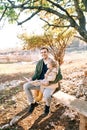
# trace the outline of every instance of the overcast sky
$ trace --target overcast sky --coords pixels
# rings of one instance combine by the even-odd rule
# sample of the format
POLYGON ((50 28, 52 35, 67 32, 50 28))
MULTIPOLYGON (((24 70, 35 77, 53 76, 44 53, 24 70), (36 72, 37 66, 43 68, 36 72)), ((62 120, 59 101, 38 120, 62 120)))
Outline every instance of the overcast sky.
POLYGON ((42 27, 44 23, 39 19, 36 17, 33 18, 29 21, 22 25, 23 28, 22 27, 22 29, 21 28, 21 26, 17 26, 16 24, 10 24, 6 23, 4 27, 2 28, 4 29, 0 29, 0 47, 1 49, 6 48, 12 48, 20 45, 19 42, 18 37, 17 39, 17 34, 21 33, 23 31, 21 30, 23 29, 26 29, 27 33, 32 34, 33 33, 38 34, 42 34, 43 32, 43 31, 42 27))

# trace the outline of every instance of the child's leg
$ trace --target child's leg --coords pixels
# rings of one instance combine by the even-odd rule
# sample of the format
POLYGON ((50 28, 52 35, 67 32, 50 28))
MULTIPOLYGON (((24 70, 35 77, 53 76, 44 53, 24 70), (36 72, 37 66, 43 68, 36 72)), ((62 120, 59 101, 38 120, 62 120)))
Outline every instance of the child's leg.
MULTIPOLYGON (((39 94, 39 91, 41 90, 33 90, 32 89, 34 98, 37 98, 39 94)), ((34 80, 36 81, 31 81, 31 84, 36 86, 40 86, 40 84, 39 80, 34 80)), ((35 101, 36 101, 36 100, 35 99, 35 101)))
POLYGON ((34 97, 36 98, 38 96, 39 92, 39 90, 34 90, 34 97))
POLYGON ((35 101, 38 102, 42 100, 43 94, 44 86, 41 85, 40 90, 36 90, 35 93, 35 101))
POLYGON ((36 102, 40 102, 38 101, 42 100, 43 94, 40 90, 39 92, 38 90, 37 95, 35 99, 36 102))

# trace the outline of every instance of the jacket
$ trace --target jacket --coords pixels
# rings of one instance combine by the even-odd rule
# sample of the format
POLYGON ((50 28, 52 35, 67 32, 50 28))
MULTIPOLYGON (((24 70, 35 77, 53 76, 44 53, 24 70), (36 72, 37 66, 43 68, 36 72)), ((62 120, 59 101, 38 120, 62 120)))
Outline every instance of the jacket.
MULTIPOLYGON (((39 60, 36 66, 35 72, 33 76, 32 75, 32 80, 36 80, 37 79, 38 80, 42 71, 43 65, 43 59, 42 59, 40 60, 39 60)), ((52 84, 56 83, 62 79, 62 76, 60 66, 58 69, 58 73, 54 81, 51 81, 48 83, 52 84)))
POLYGON ((43 65, 43 59, 42 59, 40 60, 39 60, 36 66, 35 72, 33 76, 32 75, 32 80, 40 79, 39 78, 42 71, 43 65))

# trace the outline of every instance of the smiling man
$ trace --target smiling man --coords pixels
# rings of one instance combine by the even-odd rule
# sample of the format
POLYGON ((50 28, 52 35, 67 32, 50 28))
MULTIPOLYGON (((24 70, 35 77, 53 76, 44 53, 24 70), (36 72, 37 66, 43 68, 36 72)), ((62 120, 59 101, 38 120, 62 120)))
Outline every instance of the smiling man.
MULTIPOLYGON (((43 58, 39 60, 36 66, 36 69, 34 74, 30 80, 30 81, 39 80, 43 80, 48 69, 47 66, 48 61, 52 58, 49 57, 49 52, 48 48, 44 47, 43 46, 40 50, 40 52, 42 57, 43 58)), ((26 82, 28 83, 25 83, 23 87, 27 96, 28 101, 30 105, 29 104, 29 108, 28 112, 31 113, 32 113, 35 108, 38 104, 37 101, 36 103, 31 90, 40 90, 40 86, 35 86, 30 83, 31 82, 26 82)), ((48 87, 46 88, 45 88, 43 92, 43 96, 45 103, 45 105, 44 114, 48 114, 50 110, 51 97, 53 93, 53 92, 56 90, 48 87)))

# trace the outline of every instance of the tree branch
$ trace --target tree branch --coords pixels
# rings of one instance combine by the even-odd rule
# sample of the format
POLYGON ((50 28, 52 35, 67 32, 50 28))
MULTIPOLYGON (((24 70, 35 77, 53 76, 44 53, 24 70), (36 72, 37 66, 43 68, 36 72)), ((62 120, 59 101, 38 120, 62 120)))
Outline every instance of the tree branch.
POLYGON ((22 22, 18 22, 18 25, 22 25, 23 23, 28 21, 29 20, 37 14, 39 13, 39 10, 38 10, 35 12, 29 17, 23 21, 22 22))
POLYGON ((80 9, 78 0, 74 0, 75 8, 78 15, 78 18, 80 27, 84 29, 85 31, 85 27, 86 23, 85 17, 82 10, 80 9))
POLYGON ((42 10, 46 11, 50 13, 54 14, 60 18, 68 19, 72 27, 78 26, 75 21, 64 8, 63 8, 58 4, 55 3, 50 0, 46 0, 51 3, 55 6, 57 7, 66 13, 68 15, 65 15, 59 12, 58 11, 48 7, 38 6, 32 6, 26 5, 28 6, 24 6, 22 5, 24 4, 18 5, 13 4, 10 0, 8 0, 11 4, 13 8, 19 8, 24 10, 27 9, 34 10, 32 9, 37 9, 41 11, 42 10))
POLYGON ((51 4, 57 7, 64 12, 69 16, 70 16, 68 12, 62 7, 57 3, 52 2, 54 1, 48 0, 47 1, 51 3, 53 3, 51 4))
MULTIPOLYGON (((21 7, 27 4, 28 4, 28 1, 30 4, 30 0, 27 0, 27 1, 19 5, 21 6, 21 7)), ((6 0, 13 6, 14 6, 14 2, 10 0, 6 0)))
POLYGON ((48 0, 47 1, 51 3, 53 3, 51 4, 55 6, 64 12, 66 13, 67 17, 67 18, 70 22, 72 27, 78 26, 77 25, 77 23, 75 21, 70 15, 67 11, 68 10, 66 10, 57 3, 52 2, 54 1, 48 0))
POLYGON ((61 27, 62 28, 67 27, 71 27, 71 25, 63 26, 58 25, 54 24, 51 24, 47 21, 41 18, 40 19, 46 23, 47 23, 48 26, 61 27))
POLYGON ((15 4, 11 2, 13 1, 8 0, 10 3, 12 7, 7 7, 10 8, 17 8, 25 10, 25 9, 29 9, 34 10, 32 9, 37 9, 41 11, 42 10, 46 11, 50 13, 52 13, 60 17, 61 18, 68 19, 68 17, 66 15, 62 14, 57 11, 53 9, 48 7, 38 6, 32 6, 26 5, 28 6, 23 6, 24 4, 15 5, 15 4))
POLYGON ((6 5, 5 7, 5 10, 4 10, 0 19, 0 22, 4 16, 5 13, 7 9, 6 5))
POLYGON ((85 11, 87 12, 87 0, 82 0, 83 3, 85 7, 85 11))

